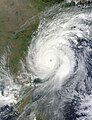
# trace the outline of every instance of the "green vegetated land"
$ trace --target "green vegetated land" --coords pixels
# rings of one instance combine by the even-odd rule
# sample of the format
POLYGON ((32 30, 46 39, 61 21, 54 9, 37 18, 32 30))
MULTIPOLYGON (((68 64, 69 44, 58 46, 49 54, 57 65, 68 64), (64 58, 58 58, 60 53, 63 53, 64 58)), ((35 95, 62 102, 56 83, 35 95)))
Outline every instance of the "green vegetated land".
POLYGON ((58 3, 62 1, 63 0, 4 0, 0 1, 0 54, 6 53, 7 51, 7 62, 6 67, 9 67, 10 71, 15 74, 19 70, 20 66, 20 62, 19 64, 20 59, 24 58, 26 52, 29 44, 31 40, 31 36, 34 31, 36 31, 39 23, 39 19, 38 14, 42 11, 47 7, 49 7, 55 3, 58 3), (23 24, 25 26, 22 28, 23 24), (32 21, 31 19, 32 17, 32 21))

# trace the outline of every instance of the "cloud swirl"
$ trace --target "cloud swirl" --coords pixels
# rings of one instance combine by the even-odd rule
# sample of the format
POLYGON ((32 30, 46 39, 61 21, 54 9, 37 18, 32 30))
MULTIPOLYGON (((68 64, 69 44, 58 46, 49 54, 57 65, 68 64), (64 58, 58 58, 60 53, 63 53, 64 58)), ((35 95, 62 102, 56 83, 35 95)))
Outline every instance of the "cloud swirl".
POLYGON ((30 45, 27 58, 27 62, 28 68, 31 74, 32 78, 33 81, 38 79, 39 84, 37 83, 35 84, 39 85, 33 90, 33 99, 32 97, 33 102, 36 106, 36 110, 40 113, 43 120, 82 120, 82 116, 84 120, 90 120, 92 116, 90 117, 89 111, 88 113, 89 115, 85 115, 87 114, 84 109, 86 105, 84 101, 88 98, 84 96, 89 96, 88 101, 90 101, 90 95, 92 91, 92 82, 91 84, 92 76, 92 39, 92 16, 91 7, 83 9, 74 7, 75 8, 67 8, 64 10, 61 9, 61 11, 55 15, 50 19, 48 18, 44 18, 42 19, 38 28, 36 36, 34 36, 30 45), (81 107, 78 106, 82 106, 82 114, 81 112, 80 114, 81 108, 81 107))

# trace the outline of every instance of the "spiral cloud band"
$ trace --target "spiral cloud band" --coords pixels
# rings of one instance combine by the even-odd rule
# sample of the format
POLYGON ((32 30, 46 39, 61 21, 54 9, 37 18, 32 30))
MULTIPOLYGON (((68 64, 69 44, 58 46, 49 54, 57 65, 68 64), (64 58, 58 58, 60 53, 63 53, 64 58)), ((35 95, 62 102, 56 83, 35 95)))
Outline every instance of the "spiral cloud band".
POLYGON ((46 18, 42 19, 38 28, 38 30, 35 36, 33 36, 33 39, 29 47, 28 55, 27 58, 27 62, 28 68, 31 74, 33 82, 36 81, 35 84, 38 85, 34 88, 32 96, 33 104, 34 108, 36 108, 37 114, 38 112, 41 116, 42 120, 91 120, 92 118, 92 113, 90 113, 90 110, 92 110, 92 104, 89 109, 88 105, 87 107, 86 101, 90 101, 89 105, 91 102, 92 94, 91 96, 92 88, 92 16, 91 7, 85 8, 79 8, 75 7, 73 8, 67 8, 64 10, 60 9, 58 13, 51 18, 46 18))

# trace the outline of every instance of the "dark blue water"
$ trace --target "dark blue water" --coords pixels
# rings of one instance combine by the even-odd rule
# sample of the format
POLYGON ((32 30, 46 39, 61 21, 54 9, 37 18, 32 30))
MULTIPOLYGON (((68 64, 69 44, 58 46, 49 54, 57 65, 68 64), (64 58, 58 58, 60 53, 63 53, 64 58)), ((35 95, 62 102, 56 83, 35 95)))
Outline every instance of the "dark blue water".
POLYGON ((1 107, 0 110, 0 120, 16 120, 19 115, 16 111, 15 112, 12 106, 4 105, 6 106, 1 107))

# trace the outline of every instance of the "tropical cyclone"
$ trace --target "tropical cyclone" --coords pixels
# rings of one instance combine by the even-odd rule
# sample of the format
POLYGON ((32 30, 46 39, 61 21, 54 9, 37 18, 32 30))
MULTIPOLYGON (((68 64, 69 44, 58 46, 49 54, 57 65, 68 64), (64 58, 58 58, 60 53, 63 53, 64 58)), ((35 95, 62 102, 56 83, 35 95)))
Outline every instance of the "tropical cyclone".
POLYGON ((33 102, 32 106, 34 106, 34 111, 41 115, 42 120, 91 120, 92 118, 92 113, 90 113, 90 110, 92 110, 91 100, 92 94, 91 96, 92 90, 92 11, 91 13, 92 7, 82 8, 75 7, 71 7, 71 8, 62 9, 55 15, 50 19, 46 18, 42 19, 39 26, 36 36, 34 36, 29 48, 27 59, 27 62, 28 68, 31 74, 33 82, 37 80, 39 81, 36 83, 34 83, 38 86, 34 88, 32 95, 32 102, 33 102), (89 105, 90 107, 87 106, 86 101, 90 101, 89 105))
POLYGON ((92 0, 65 0, 66 3, 69 3, 74 2, 75 4, 79 3, 84 4, 91 3, 92 1, 92 0))

